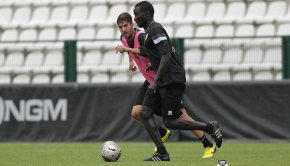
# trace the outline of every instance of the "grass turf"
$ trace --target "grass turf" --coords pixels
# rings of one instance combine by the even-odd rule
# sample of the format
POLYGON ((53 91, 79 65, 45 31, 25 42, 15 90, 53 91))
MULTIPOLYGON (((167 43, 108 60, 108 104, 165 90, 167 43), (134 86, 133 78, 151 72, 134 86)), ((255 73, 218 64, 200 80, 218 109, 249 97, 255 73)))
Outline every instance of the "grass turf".
POLYGON ((153 144, 149 142, 145 143, 143 142, 139 143, 123 142, 118 144, 122 147, 122 154, 119 160, 120 161, 109 163, 104 162, 99 155, 99 148, 102 143, 0 143, 0 166, 103 166, 149 166, 153 165, 164 166, 216 166, 219 160, 227 160, 228 166, 285 166, 290 164, 290 143, 285 142, 277 143, 264 143, 232 142, 225 142, 222 147, 222 148, 217 151, 213 158, 209 159, 202 159, 203 149, 201 143, 197 142, 172 142, 166 143, 166 146, 171 158, 171 162, 143 162, 142 159, 151 156, 153 153, 153 144))

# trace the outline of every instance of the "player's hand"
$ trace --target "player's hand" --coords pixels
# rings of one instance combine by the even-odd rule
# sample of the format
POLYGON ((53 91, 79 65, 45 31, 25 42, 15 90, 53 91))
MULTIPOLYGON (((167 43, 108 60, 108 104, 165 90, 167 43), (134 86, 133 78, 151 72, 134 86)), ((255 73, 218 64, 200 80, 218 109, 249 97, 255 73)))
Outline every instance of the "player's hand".
POLYGON ((137 69, 133 61, 130 61, 129 68, 130 71, 135 72, 137 69))
POLYGON ((115 47, 115 49, 114 49, 116 52, 117 54, 118 52, 122 53, 126 51, 126 47, 122 46, 117 45, 119 46, 115 47))
POLYGON ((152 63, 148 63, 146 70, 146 72, 150 72, 148 71, 153 70, 153 68, 151 64, 152 63))
POLYGON ((158 82, 154 79, 150 85, 148 87, 148 91, 151 93, 156 93, 157 83, 158 82))

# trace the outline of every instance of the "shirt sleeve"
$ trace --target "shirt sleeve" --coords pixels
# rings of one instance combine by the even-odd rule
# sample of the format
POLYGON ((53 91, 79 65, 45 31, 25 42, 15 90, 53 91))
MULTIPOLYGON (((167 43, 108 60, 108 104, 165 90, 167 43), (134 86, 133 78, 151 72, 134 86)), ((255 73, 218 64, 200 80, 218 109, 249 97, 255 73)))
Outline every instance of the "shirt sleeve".
POLYGON ((166 34, 166 30, 165 32, 164 28, 160 27, 155 27, 151 35, 152 36, 151 39, 157 50, 160 55, 161 56, 165 54, 170 53, 171 50, 168 37, 166 34))
POLYGON ((138 37, 138 41, 141 46, 144 46, 144 33, 140 33, 138 37))
POLYGON ((139 47, 140 51, 140 56, 145 57, 147 57, 147 50, 145 46, 141 46, 139 47))

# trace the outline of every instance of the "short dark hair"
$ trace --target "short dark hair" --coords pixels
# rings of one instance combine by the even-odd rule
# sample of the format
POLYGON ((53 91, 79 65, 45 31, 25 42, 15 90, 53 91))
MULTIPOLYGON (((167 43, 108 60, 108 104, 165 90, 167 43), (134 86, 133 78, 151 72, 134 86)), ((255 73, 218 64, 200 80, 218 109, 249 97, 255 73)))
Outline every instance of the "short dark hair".
POLYGON ((125 12, 124 12, 120 14, 117 19, 117 24, 123 21, 125 21, 131 23, 132 23, 132 17, 129 13, 125 12))
POLYGON ((149 12, 150 15, 153 19, 154 15, 154 10, 153 6, 150 2, 146 1, 142 1, 138 3, 134 6, 136 7, 134 8, 139 7, 142 12, 150 11, 149 12))

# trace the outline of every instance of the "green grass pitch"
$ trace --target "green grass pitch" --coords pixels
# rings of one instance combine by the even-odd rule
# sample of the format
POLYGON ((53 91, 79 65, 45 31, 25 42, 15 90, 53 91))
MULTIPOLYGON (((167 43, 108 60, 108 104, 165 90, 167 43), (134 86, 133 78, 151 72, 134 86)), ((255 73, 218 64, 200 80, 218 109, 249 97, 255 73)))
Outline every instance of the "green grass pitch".
POLYGON ((99 149, 102 143, 98 142, 99 143, 0 143, 0 166, 146 166, 200 166, 216 166, 219 160, 226 160, 229 166, 286 166, 290 165, 290 142, 270 143, 260 143, 238 142, 225 142, 222 147, 218 150, 213 158, 209 159, 201 159, 203 152, 202 144, 198 142, 169 142, 165 144, 170 154, 171 160, 170 162, 143 162, 142 159, 151 156, 153 153, 153 144, 150 142, 133 142, 123 142, 119 143, 122 149, 122 154, 119 161, 110 163, 104 162, 99 155, 99 149))

